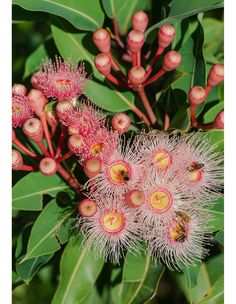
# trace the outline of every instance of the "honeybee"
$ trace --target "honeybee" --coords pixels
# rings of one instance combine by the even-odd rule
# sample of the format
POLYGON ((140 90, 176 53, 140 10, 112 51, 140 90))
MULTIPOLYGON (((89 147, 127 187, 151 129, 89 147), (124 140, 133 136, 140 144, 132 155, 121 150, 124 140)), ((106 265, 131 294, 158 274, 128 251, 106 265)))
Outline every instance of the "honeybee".
POLYGON ((190 220, 189 216, 185 213, 180 211, 178 211, 177 210, 176 215, 180 217, 183 222, 183 223, 188 224, 190 220))
POLYGON ((173 234, 173 237, 176 242, 178 242, 183 243, 187 238, 187 231, 183 225, 182 225, 178 222, 176 222, 176 225, 175 230, 173 234))
POLYGON ((199 170, 204 167, 204 164, 201 163, 197 164, 199 163, 194 163, 190 165, 189 171, 192 172, 196 170, 199 170))
POLYGON ((124 181, 128 182, 130 178, 129 177, 127 173, 123 170, 121 170, 120 173, 120 175, 124 181))

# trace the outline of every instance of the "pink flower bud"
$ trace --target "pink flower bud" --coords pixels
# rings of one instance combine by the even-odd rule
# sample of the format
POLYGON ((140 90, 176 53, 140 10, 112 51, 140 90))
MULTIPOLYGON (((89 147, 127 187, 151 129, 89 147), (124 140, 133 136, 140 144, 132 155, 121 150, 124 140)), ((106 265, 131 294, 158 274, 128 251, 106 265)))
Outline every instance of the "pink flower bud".
POLYGON ((38 142, 42 140, 43 136, 43 129, 42 124, 40 120, 36 118, 30 118, 24 123, 23 127, 23 131, 28 138, 35 142, 38 142))
POLYGON ((54 127, 58 126, 58 124, 59 122, 56 114, 55 111, 49 111, 47 112, 46 113, 47 120, 48 124, 52 127, 54 127))
POLYGON ((39 169, 42 174, 49 176, 54 174, 57 170, 57 164, 55 160, 51 158, 47 157, 46 157, 42 159, 39 164, 39 169))
POLYGON ((144 35, 141 31, 135 30, 131 30, 133 31, 130 31, 127 37, 127 42, 129 49, 132 53, 135 53, 139 51, 142 47, 144 43, 144 35))
POLYGON ((137 189, 133 189, 135 190, 129 190, 125 195, 125 201, 126 205, 132 208, 136 208, 141 206, 145 201, 145 196, 143 192, 137 189))
POLYGON ((84 138, 83 136, 79 134, 74 134, 76 135, 71 135, 68 140, 68 146, 70 151, 74 152, 76 150, 80 149, 84 144, 84 138))
POLYGON ((179 52, 175 51, 170 51, 164 56, 163 65, 164 66, 162 66, 165 71, 171 71, 175 69, 179 66, 180 66, 182 61, 182 57, 179 52))
POLYGON ((222 111, 216 116, 215 121, 214 123, 216 128, 219 129, 224 129, 224 111, 222 111))
POLYGON ((83 167, 84 169, 85 174, 90 178, 94 177, 95 176, 100 173, 101 167, 101 162, 100 160, 95 158, 92 158, 90 159, 85 162, 83 167))
POLYGON ((199 86, 195 86, 191 88, 188 95, 189 100, 192 105, 199 105, 205 100, 206 96, 205 89, 203 87, 199 86))
POLYGON ((208 78, 208 85, 212 86, 216 86, 217 85, 222 81, 224 80, 224 65, 222 64, 217 64, 213 66, 212 67, 209 73, 208 78))
POLYGON ((119 134, 125 133, 129 128, 131 124, 131 121, 129 116, 124 113, 119 113, 115 115, 112 120, 112 126, 114 130, 118 131, 119 134))
POLYGON ((78 130, 73 126, 68 126, 68 134, 70 135, 74 135, 78 134, 78 130))
POLYGON ((93 40, 98 49, 102 52, 107 53, 110 51, 110 36, 107 30, 103 29, 104 28, 100 28, 96 30, 93 35, 93 40))
POLYGON ((85 217, 89 217, 93 216, 96 212, 97 211, 97 207, 95 201, 94 201, 90 199, 87 198, 85 199, 79 203, 78 208, 80 214, 85 217))
POLYGON ((132 26, 134 30, 138 30, 144 33, 148 24, 148 15, 143 11, 141 10, 132 15, 132 26))
POLYGON ((44 109, 45 106, 48 102, 48 100, 42 92, 36 89, 31 89, 31 90, 28 95, 29 100, 32 108, 36 115, 40 117, 41 116, 45 114, 44 109))
POLYGON ((12 88, 12 93, 15 94, 21 95, 25 96, 27 94, 27 90, 25 86, 21 84, 15 83, 12 88))
POLYGON ((175 36, 175 29, 172 25, 168 24, 165 25, 164 25, 159 29, 158 36, 158 41, 159 47, 165 48, 170 45, 170 44, 173 40, 175 36))
POLYGON ((131 83, 135 85, 137 85, 141 84, 145 81, 146 77, 146 72, 144 68, 140 66, 136 66, 131 68, 128 74, 128 77, 131 83))
POLYGON ((63 115, 66 115, 69 110, 73 110, 73 106, 70 102, 66 101, 61 101, 57 103, 56 108, 56 112, 60 120, 60 117, 61 119, 63 115))
POLYGON ((109 74, 111 70, 111 60, 110 56, 109 56, 105 53, 101 53, 95 57, 94 63, 96 68, 99 72, 100 73, 105 76, 109 74))
POLYGON ((14 149, 12 149, 12 169, 15 170, 20 170, 22 168, 23 164, 23 160, 22 156, 20 152, 14 149))

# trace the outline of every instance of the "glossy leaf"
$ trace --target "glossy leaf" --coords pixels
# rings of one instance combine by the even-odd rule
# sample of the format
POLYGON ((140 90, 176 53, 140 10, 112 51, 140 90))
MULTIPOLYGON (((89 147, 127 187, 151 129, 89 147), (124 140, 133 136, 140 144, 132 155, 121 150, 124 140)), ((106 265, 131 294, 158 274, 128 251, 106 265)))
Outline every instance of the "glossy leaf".
POLYGON ((13 0, 13 4, 16 4, 28 10, 37 11, 47 12, 64 18, 74 25, 77 28, 83 30, 89 30, 93 31, 102 26, 104 19, 104 15, 101 9, 100 2, 99 0, 93 0, 93 4, 86 0, 66 0, 68 1, 60 0, 36 0, 38 1, 30 0, 13 0))
POLYGON ((224 150, 224 130, 217 130, 213 129, 208 131, 207 132, 208 136, 211 144, 215 144, 216 146, 216 151, 221 152, 224 150))
POLYGON ((155 37, 157 30, 158 32, 159 27, 165 24, 173 24, 179 20, 182 20, 191 16, 197 15, 199 13, 220 8, 222 8, 224 4, 223 5, 223 1, 215 0, 213 0, 210 2, 204 0, 198 1, 181 0, 181 2, 178 0, 174 0, 173 2, 172 0, 169 16, 161 21, 151 26, 145 33, 145 35, 148 41, 149 41, 154 37, 155 37))
POLYGON ((218 113, 220 113, 224 108, 224 104, 225 103, 221 102, 212 107, 204 114, 203 118, 203 122, 207 124, 208 123, 210 123, 214 121, 218 113))
POLYGON ((224 29, 223 21, 212 18, 204 18, 203 20, 203 24, 205 40, 205 49, 209 54, 216 55, 223 49, 224 29))
POLYGON ((160 264, 155 265, 150 256, 145 254, 140 254, 134 255, 128 252, 126 256, 125 263, 123 267, 122 283, 118 292, 120 303, 125 304, 142 304, 152 296, 157 293, 158 285, 162 275, 164 273, 165 267, 160 264))
POLYGON ((24 257, 19 264, 23 263, 25 261, 35 257, 46 255, 53 253, 60 249, 62 244, 68 240, 70 229, 70 225, 69 218, 72 212, 66 212, 61 208, 57 205, 56 200, 53 200, 49 203, 48 203, 38 217, 33 226, 30 235, 27 247, 27 251, 24 257))
POLYGON ((219 197, 214 203, 213 207, 212 208, 208 207, 202 209, 205 210, 207 210, 207 213, 214 217, 213 218, 210 222, 210 224, 212 227, 212 231, 216 231, 222 229, 224 226, 224 201, 223 197, 219 197))
POLYGON ((69 188, 67 184, 58 176, 55 174, 51 176, 46 176, 38 172, 34 172, 27 175, 17 182, 13 188, 12 195, 13 199, 12 200, 12 208, 19 210, 26 210, 37 211, 42 210, 43 205, 42 204, 42 198, 43 194, 47 194, 54 195, 58 192, 69 188))
POLYGON ((92 253, 88 247, 82 246, 82 236, 70 238, 70 241, 64 251, 61 259, 60 268, 60 278, 59 285, 57 289, 54 297, 51 304, 82 303, 89 295, 92 291, 97 278, 102 269, 103 265, 103 261, 100 259, 95 259, 92 253))

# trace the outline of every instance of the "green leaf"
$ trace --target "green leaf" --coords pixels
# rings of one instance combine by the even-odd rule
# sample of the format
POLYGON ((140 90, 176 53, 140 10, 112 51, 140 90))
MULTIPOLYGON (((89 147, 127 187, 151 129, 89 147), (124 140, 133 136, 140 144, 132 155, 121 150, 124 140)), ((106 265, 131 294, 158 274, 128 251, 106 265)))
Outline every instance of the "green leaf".
POLYGON ((208 207, 201 209, 207 211, 208 214, 213 216, 213 218, 210 223, 211 227, 212 225, 212 230, 213 232, 221 229, 224 227, 224 199, 225 198, 221 197, 217 199, 212 208, 208 207))
POLYGON ((66 212, 61 208, 57 205, 56 200, 52 200, 43 210, 38 217, 33 226, 30 235, 27 247, 27 251, 24 257, 19 264, 23 263, 25 261, 36 257, 50 254, 55 252, 61 248, 61 245, 67 241, 69 236, 70 226, 69 218, 73 211, 66 212))
POLYGON ((64 251, 61 259, 60 268, 60 278, 59 285, 57 289, 54 297, 51 304, 85 303, 83 302, 92 291, 97 278, 101 271, 104 263, 101 259, 95 259, 92 253, 87 246, 82 246, 83 237, 79 236, 70 239, 70 241, 64 251))
POLYGON ((220 8, 224 6, 224 2, 219 0, 202 0, 198 1, 180 0, 182 1, 177 0, 173 0, 171 4, 169 16, 161 21, 151 26, 145 33, 145 35, 148 41, 150 41, 152 37, 155 37, 156 33, 157 32, 159 27, 165 24, 173 24, 179 20, 185 19, 185 18, 196 15, 199 13, 203 12, 220 8))
POLYGON ((207 53, 217 56, 219 52, 223 51, 224 30, 224 26, 223 21, 211 18, 204 18, 203 21, 204 34, 205 38, 205 43, 204 47, 207 53))
POLYGON ((102 27, 104 19, 104 15, 101 9, 100 2, 99 0, 93 0, 93 4, 86 0, 66 0, 68 1, 60 0, 36 0, 38 1, 30 0, 13 0, 13 4, 17 4, 25 9, 33 11, 38 11, 47 12, 51 14, 57 15, 67 20, 71 23, 77 28, 83 30, 88 30, 93 31, 100 27, 102 27))
POLYGON ((124 35, 125 35, 130 27, 131 27, 131 19, 134 12, 141 10, 146 10, 150 4, 150 1, 145 0, 147 1, 134 0, 130 1, 118 0, 102 0, 103 6, 105 11, 109 18, 116 19, 118 23, 119 30, 123 36, 124 35))
POLYGON ((217 104, 211 108, 204 114, 203 118, 203 122, 207 124, 208 123, 210 123, 214 121, 218 113, 220 113, 224 108, 224 104, 225 103, 221 102, 217 104))
POLYGON ((126 256, 125 263, 123 269, 123 273, 122 282, 120 286, 119 293, 119 298, 120 302, 116 302, 123 304, 142 304, 146 301, 151 297, 156 295, 160 279, 164 272, 165 268, 163 265, 159 264, 158 263, 156 267, 154 262, 149 255, 144 254, 140 254, 134 255, 128 252, 126 256))
POLYGON ((199 266, 197 265, 193 265, 195 266, 188 267, 184 267, 183 272, 185 276, 186 284, 188 292, 188 298, 190 299, 190 303, 192 303, 192 298, 193 288, 197 285, 197 281, 199 270, 199 266))
POLYGON ((211 144, 213 145, 214 143, 216 146, 216 151, 221 152, 223 152, 224 148, 224 130, 211 130, 207 131, 208 136, 211 144))
POLYGON ((18 264, 16 264, 16 270, 19 277, 27 284, 31 281, 34 276, 43 265, 45 264, 52 258, 53 254, 51 254, 47 255, 41 256, 27 260, 25 262, 18 264))
POLYGON ((61 190, 69 189, 69 187, 60 177, 55 174, 51 176, 46 176, 38 172, 33 172, 28 174, 15 184, 13 188, 12 195, 13 198, 12 203, 12 209, 23 210, 37 211, 42 210, 43 205, 42 202, 42 198, 43 194, 47 194, 54 195, 61 190))
POLYGON ((91 99, 96 105, 108 111, 113 112, 120 112, 125 111, 130 109, 132 110, 134 106, 133 107, 134 101, 134 95, 130 92, 123 92, 119 91, 116 87, 111 84, 109 84, 111 88, 96 82, 92 80, 88 80, 85 89, 85 95, 91 99))
POLYGON ((224 232, 222 231, 218 231, 215 236, 215 238, 218 242, 220 245, 224 246, 224 232))
POLYGON ((179 109, 176 113, 172 120, 171 120, 169 128, 170 130, 173 129, 178 129, 184 131, 188 131, 188 130, 190 127, 191 123, 190 116, 190 112, 189 108, 187 104, 186 104, 179 108, 179 109))
POLYGON ((49 18, 49 15, 46 13, 39 12, 35 12, 33 13, 27 10, 25 10, 19 6, 17 5, 13 5, 12 8, 12 22, 13 24, 18 23, 29 21, 34 21, 34 22, 39 20, 48 22, 49 18))

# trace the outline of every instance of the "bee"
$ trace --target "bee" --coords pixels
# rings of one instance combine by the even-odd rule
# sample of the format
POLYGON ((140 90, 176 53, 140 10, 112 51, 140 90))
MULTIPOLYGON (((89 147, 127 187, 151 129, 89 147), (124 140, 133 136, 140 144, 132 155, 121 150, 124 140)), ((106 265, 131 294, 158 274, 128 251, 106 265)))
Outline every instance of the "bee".
POLYGON ((180 217, 183 223, 188 224, 190 220, 189 216, 183 212, 179 211, 177 211, 176 214, 179 218, 180 217))
POLYGON ((192 172, 196 170, 199 170, 203 168, 204 166, 204 164, 200 163, 194 163, 190 165, 189 171, 192 172))
POLYGON ((120 176, 122 177, 124 181, 128 182, 130 178, 129 177, 127 173, 123 170, 120 171, 120 176))
POLYGON ((176 226, 175 234, 174 238, 176 242, 178 242, 183 243, 187 238, 187 231, 184 226, 179 223, 176 226))

